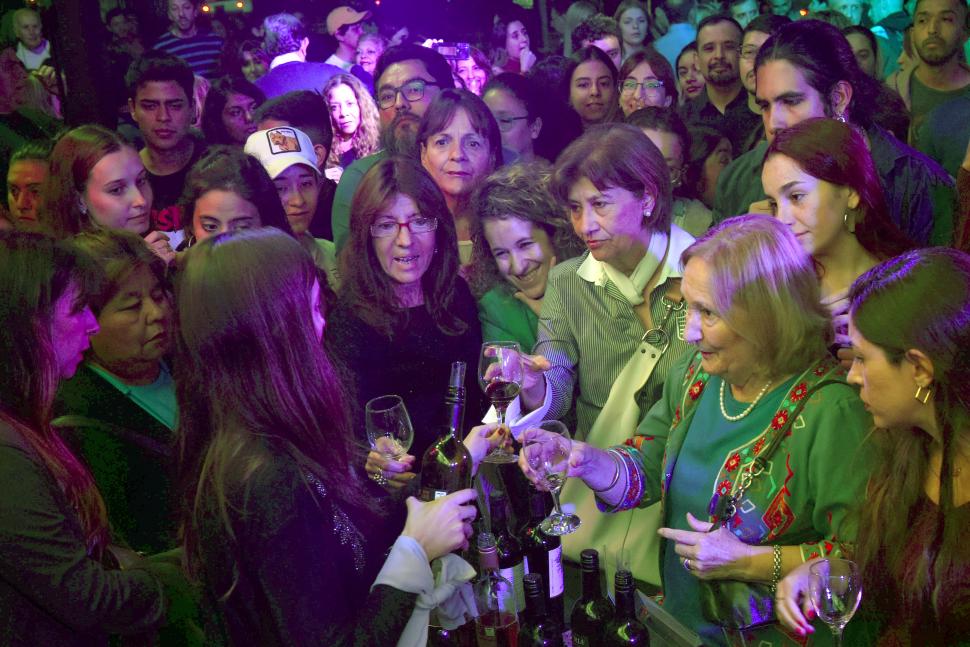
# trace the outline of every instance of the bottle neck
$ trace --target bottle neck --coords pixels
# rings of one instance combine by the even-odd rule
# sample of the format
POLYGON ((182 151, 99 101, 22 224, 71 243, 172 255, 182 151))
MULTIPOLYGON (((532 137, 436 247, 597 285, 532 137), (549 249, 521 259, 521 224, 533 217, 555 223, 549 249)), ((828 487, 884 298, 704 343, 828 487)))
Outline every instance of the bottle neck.
POLYGON ((596 598, 601 597, 600 575, 598 569, 594 570, 588 570, 584 568, 582 571, 582 586, 583 596, 587 598, 596 598))
POLYGON ((548 616, 544 596, 539 592, 533 592, 531 591, 527 593, 527 600, 526 611, 527 615, 533 622, 537 624, 548 616))
POLYGON ((616 598, 615 603, 616 613, 616 617, 626 619, 635 619, 634 589, 627 589, 621 588, 616 590, 616 598))
POLYGON ((530 525, 536 525, 546 517, 546 512, 544 494, 540 491, 536 491, 532 496, 530 503, 530 525))
POLYGON ((495 571, 499 570, 498 556, 496 551, 493 547, 491 550, 483 551, 479 551, 479 565, 483 571, 495 571))
POLYGON ((462 432, 464 408, 464 388, 449 387, 448 394, 445 400, 445 423, 452 436, 459 442, 462 440, 462 432))

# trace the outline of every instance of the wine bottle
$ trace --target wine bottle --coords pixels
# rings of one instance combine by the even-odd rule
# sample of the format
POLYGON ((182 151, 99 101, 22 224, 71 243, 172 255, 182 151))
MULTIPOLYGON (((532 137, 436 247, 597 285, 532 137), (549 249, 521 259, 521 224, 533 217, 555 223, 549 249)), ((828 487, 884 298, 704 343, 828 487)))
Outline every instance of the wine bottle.
POLYGON ((491 524, 491 531, 496 541, 499 566, 502 575, 513 583, 518 609, 524 608, 525 598, 523 586, 524 566, 524 555, 521 542, 511 530, 508 521, 509 502, 504 492, 495 489, 489 496, 489 505, 491 524))
POLYGON ((464 382, 466 366, 465 362, 453 362, 443 413, 443 435, 424 452, 420 467, 421 484, 419 498, 425 501, 432 501, 459 490, 471 487, 473 460, 467 449, 461 441, 465 398, 464 382))
POLYGON ((527 603, 520 626, 518 641, 518 647, 563 647, 563 632, 562 625, 553 618, 546 607, 546 593, 547 589, 541 575, 537 573, 531 573, 524 576, 524 585, 527 603))
POLYGON ((479 561, 480 573, 473 586, 477 615, 475 622, 478 647, 516 647, 518 634, 518 609, 512 582, 501 575, 499 568, 499 559, 494 534, 482 531, 478 539, 479 561))
POLYGON ((540 574, 545 585, 544 591, 545 603, 550 615, 560 626, 564 626, 564 577, 562 561, 562 549, 560 537, 547 535, 541 531, 540 524, 547 515, 549 508, 547 502, 549 495, 545 492, 533 488, 529 495, 530 507, 530 520, 521 532, 524 555, 524 570, 526 574, 535 573, 540 574))
POLYGON ((650 645, 649 633, 646 627, 636 618, 635 607, 635 601, 636 589, 632 573, 626 570, 618 570, 615 575, 615 587, 616 609, 613 619, 607 624, 605 644, 612 647, 645 646, 650 645))
POLYGON ((571 614, 570 622, 574 647, 589 647, 601 644, 608 623, 614 615, 614 605, 601 591, 598 552, 593 549, 586 549, 581 552, 582 597, 576 602, 571 614))

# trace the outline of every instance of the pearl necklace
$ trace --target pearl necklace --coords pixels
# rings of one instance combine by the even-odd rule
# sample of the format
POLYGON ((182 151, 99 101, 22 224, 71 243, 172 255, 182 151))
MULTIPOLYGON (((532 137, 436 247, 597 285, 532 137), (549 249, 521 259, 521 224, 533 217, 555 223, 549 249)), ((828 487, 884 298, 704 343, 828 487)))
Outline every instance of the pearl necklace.
POLYGON ((734 422, 741 420, 751 413, 754 408, 767 391, 772 382, 771 379, 766 383, 754 399, 743 412, 737 415, 729 415, 726 411, 724 402, 726 381, 722 381, 720 388, 720 407, 722 415, 729 421, 734 422))

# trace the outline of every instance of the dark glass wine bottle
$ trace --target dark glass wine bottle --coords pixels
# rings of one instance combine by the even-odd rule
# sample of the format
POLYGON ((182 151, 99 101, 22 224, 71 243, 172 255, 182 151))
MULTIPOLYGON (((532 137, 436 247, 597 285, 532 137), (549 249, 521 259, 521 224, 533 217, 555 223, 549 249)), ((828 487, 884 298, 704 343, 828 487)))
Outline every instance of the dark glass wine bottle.
POLYGON ((464 381, 466 366, 465 362, 453 362, 448 389, 445 399, 443 422, 443 435, 424 452, 420 467, 420 498, 425 501, 435 500, 453 492, 471 487, 473 460, 467 449, 461 441, 465 399, 464 381))
POLYGON ((513 583, 518 608, 523 609, 525 602, 525 598, 523 586, 524 566, 524 555, 521 542, 509 527, 509 502, 504 492, 495 489, 490 495, 489 502, 491 529, 496 541, 499 566, 502 575, 513 583))
POLYGON ((636 618, 635 605, 636 589, 632 573, 625 570, 618 570, 615 575, 615 596, 616 600, 615 615, 607 626, 605 645, 613 647, 646 646, 650 644, 649 633, 646 627, 636 618))
POLYGON ((552 617, 546 605, 546 587, 542 577, 539 573, 531 573, 524 576, 524 586, 527 603, 519 629, 518 647, 563 647, 563 626, 552 617))
POLYGON ((542 532, 539 526, 548 513, 550 497, 548 493, 532 488, 530 495, 530 520, 521 532, 524 555, 524 569, 526 574, 537 573, 541 575, 545 585, 544 596, 549 614, 560 626, 564 626, 564 577, 562 561, 562 547, 560 537, 548 535, 542 532))
POLYGON ((518 608, 512 582, 501 575, 495 537, 490 532, 481 532, 478 538, 479 560, 479 574, 473 586, 476 606, 478 614, 475 621, 477 642, 478 647, 517 647, 518 629, 518 608))
POLYGON ((570 623, 574 647, 590 647, 601 645, 608 623, 614 616, 614 605, 602 592, 600 578, 598 552, 593 549, 586 549, 581 552, 582 597, 576 602, 571 614, 570 623))

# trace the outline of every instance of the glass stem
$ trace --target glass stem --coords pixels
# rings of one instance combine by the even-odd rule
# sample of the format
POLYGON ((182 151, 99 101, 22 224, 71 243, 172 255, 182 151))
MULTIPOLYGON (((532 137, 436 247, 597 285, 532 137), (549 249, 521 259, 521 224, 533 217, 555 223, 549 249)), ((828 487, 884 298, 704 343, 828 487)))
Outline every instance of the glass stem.
POLYGON ((836 625, 832 627, 832 631, 835 638, 836 647, 843 647, 843 633, 844 627, 836 625))
POLYGON ((563 517, 563 512, 561 508, 559 498, 560 488, 555 488, 557 489, 550 490, 553 499, 554 505, 554 516, 559 517, 563 517))

